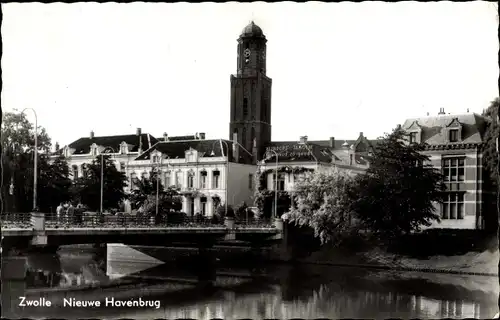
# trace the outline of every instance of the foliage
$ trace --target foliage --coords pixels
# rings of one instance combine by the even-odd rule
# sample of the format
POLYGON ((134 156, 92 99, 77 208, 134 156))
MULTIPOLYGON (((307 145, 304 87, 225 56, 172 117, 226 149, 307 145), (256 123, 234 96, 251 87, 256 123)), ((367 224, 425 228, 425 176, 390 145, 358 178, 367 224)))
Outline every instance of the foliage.
MULTIPOLYGON (((276 169, 267 169, 259 172, 255 176, 255 184, 256 186, 254 196, 254 204, 265 216, 269 217, 274 210, 273 206, 275 194, 275 191, 267 189, 267 180, 268 174, 276 172, 276 169)), ((278 173, 287 173, 298 174, 307 173, 312 173, 314 169, 298 166, 281 166, 277 168, 278 173)), ((285 212, 291 204, 291 196, 285 191, 278 191, 278 212, 285 212)))
MULTIPOLYGON (((33 124, 29 121, 24 113, 12 112, 6 112, 2 118, 1 136, 2 156, 2 164, 3 168, 2 175, 2 207, 4 211, 28 212, 32 210, 33 196, 34 157, 35 129, 33 124)), ((44 182, 46 182, 43 177, 57 175, 57 171, 59 167, 49 166, 46 156, 50 150, 51 142, 46 130, 39 126, 37 131, 38 169, 38 193, 37 202, 44 206, 42 209, 47 210, 50 203, 45 204, 41 197, 43 193, 48 198, 59 196, 50 192, 54 189, 47 190, 43 190, 44 182), (56 170, 56 172, 49 172, 52 170, 56 170)))
POLYGON ((143 177, 140 179, 136 179, 133 183, 133 188, 129 195, 129 199, 133 208, 139 208, 143 205, 147 198, 151 195, 156 195, 157 187, 160 195, 166 192, 172 193, 177 190, 171 189, 164 191, 164 187, 161 181, 161 179, 157 179, 155 172, 151 171, 149 177, 151 178, 143 177))
POLYGON ((236 218, 242 220, 249 219, 253 218, 253 212, 251 211, 246 203, 247 202, 243 202, 238 206, 236 207, 235 214, 236 218))
POLYGON ((485 225, 495 230, 498 222, 498 201, 497 197, 499 176, 498 175, 498 154, 496 148, 496 141, 500 133, 500 126, 498 122, 498 111, 500 107, 500 98, 497 97, 491 102, 489 106, 482 115, 489 117, 490 120, 487 125, 484 136, 483 157, 483 163, 485 172, 484 177, 484 190, 486 191, 483 195, 484 206, 483 213, 493 213, 489 215, 485 215, 485 225))
POLYGON ((234 210, 231 205, 228 205, 227 208, 227 215, 226 213, 226 209, 224 204, 221 204, 221 205, 217 207, 217 211, 216 212, 219 218, 220 217, 222 220, 226 217, 235 217, 235 213, 234 210))
POLYGON ((444 188, 442 175, 428 163, 430 158, 420 152, 425 150, 426 145, 422 143, 418 144, 407 144, 407 134, 398 126, 392 133, 386 135, 377 146, 366 174, 357 176, 356 180, 355 193, 360 196, 354 201, 354 209, 363 224, 377 235, 387 239, 392 239, 401 235, 420 230, 421 225, 430 226, 433 220, 440 220, 439 215, 435 213, 434 203, 442 203, 442 192, 444 188))
POLYGON ((104 159, 103 177, 103 210, 105 209, 118 208, 120 203, 127 197, 124 191, 127 179, 124 173, 117 170, 113 161, 107 156, 98 156, 93 160, 91 164, 87 164, 85 168, 85 172, 82 177, 76 180, 73 186, 73 194, 77 195, 79 200, 82 204, 86 205, 92 210, 98 211, 100 207, 101 177, 101 158, 104 159))
MULTIPOLYGON (((182 199, 177 190, 173 188, 169 188, 168 190, 163 192, 159 193, 158 200, 158 214, 166 214, 172 212, 179 212, 182 208, 182 199)), ((146 199, 141 205, 142 210, 143 214, 150 215, 156 215, 156 195, 147 195, 146 199)))
POLYGON ((318 237, 322 244, 331 243, 338 246, 345 234, 352 230, 353 223, 351 207, 351 191, 354 185, 352 177, 346 173, 336 170, 327 173, 319 172, 309 175, 302 181, 298 182, 295 186, 295 196, 296 204, 288 213, 284 214, 283 219, 298 226, 308 226, 312 228, 316 237, 318 237))
POLYGON ((42 212, 52 212, 60 203, 70 201, 72 197, 70 191, 72 183, 71 179, 69 177, 70 173, 68 164, 66 160, 63 156, 59 156, 49 163, 47 157, 42 156, 39 165, 38 196, 37 198, 39 207, 42 212))

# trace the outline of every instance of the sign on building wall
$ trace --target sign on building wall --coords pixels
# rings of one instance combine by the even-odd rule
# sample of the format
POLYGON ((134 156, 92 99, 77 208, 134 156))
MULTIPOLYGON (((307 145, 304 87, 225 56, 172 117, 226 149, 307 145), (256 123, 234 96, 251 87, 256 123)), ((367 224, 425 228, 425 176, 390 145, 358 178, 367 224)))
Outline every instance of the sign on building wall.
POLYGON ((269 151, 273 151, 277 153, 279 158, 293 158, 306 157, 310 156, 310 152, 306 145, 295 144, 293 145, 284 145, 267 147, 265 152, 269 152, 269 156, 275 155, 274 154, 274 153, 269 151))

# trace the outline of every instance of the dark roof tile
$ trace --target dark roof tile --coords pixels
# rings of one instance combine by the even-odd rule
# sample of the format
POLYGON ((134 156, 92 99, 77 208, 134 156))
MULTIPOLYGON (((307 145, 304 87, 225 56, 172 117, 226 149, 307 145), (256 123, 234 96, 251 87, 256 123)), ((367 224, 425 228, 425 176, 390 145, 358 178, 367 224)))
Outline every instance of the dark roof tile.
POLYGON ((151 154, 154 150, 158 150, 158 151, 172 159, 181 158, 185 158, 185 152, 191 148, 203 154, 204 157, 218 157, 225 156, 228 152, 227 147, 229 147, 229 160, 233 162, 232 151, 232 142, 224 139, 218 139, 202 140, 199 139, 195 140, 166 141, 160 141, 151 148, 135 159, 138 160, 149 160, 151 154), (212 156, 212 150, 214 153, 212 156))

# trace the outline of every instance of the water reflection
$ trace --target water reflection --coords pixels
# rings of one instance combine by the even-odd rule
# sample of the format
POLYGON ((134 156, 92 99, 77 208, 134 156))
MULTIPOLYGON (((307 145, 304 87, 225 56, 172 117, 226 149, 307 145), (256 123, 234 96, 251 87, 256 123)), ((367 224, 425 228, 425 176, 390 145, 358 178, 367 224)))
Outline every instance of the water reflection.
POLYGON ((450 275, 380 271, 352 268, 340 268, 313 266, 261 265, 259 274, 255 275, 250 268, 218 265, 213 288, 209 289, 199 286, 196 272, 186 271, 185 264, 192 262, 172 263, 140 273, 138 277, 112 279, 107 276, 105 253, 95 248, 51 255, 32 254, 25 257, 26 279, 17 281, 11 274, 4 274, 6 264, 11 264, 10 270, 20 269, 21 264, 12 268, 13 260, 6 259, 2 260, 2 316, 11 318, 28 317, 33 318, 52 317, 72 319, 91 316, 99 318, 116 319, 126 317, 140 319, 163 318, 229 319, 240 318, 451 318, 491 318, 497 311, 498 279, 493 277, 462 277, 450 275), (66 308, 62 306, 62 300, 69 297, 84 300, 102 300, 109 296, 118 299, 145 298, 162 301, 160 309, 148 308, 66 308), (18 296, 25 296, 33 299, 44 297, 55 302, 51 308, 18 307, 18 296))

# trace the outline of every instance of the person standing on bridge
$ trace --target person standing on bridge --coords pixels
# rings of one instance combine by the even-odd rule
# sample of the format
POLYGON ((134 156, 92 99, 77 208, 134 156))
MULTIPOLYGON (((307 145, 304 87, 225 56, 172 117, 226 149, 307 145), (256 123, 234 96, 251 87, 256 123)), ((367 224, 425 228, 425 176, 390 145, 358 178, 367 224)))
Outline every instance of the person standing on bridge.
POLYGON ((69 204, 68 208, 66 212, 67 221, 69 222, 73 222, 75 210, 75 208, 71 202, 69 202, 69 204))
POLYGON ((60 221, 63 214, 63 204, 62 201, 56 209, 56 216, 58 221, 60 221))

